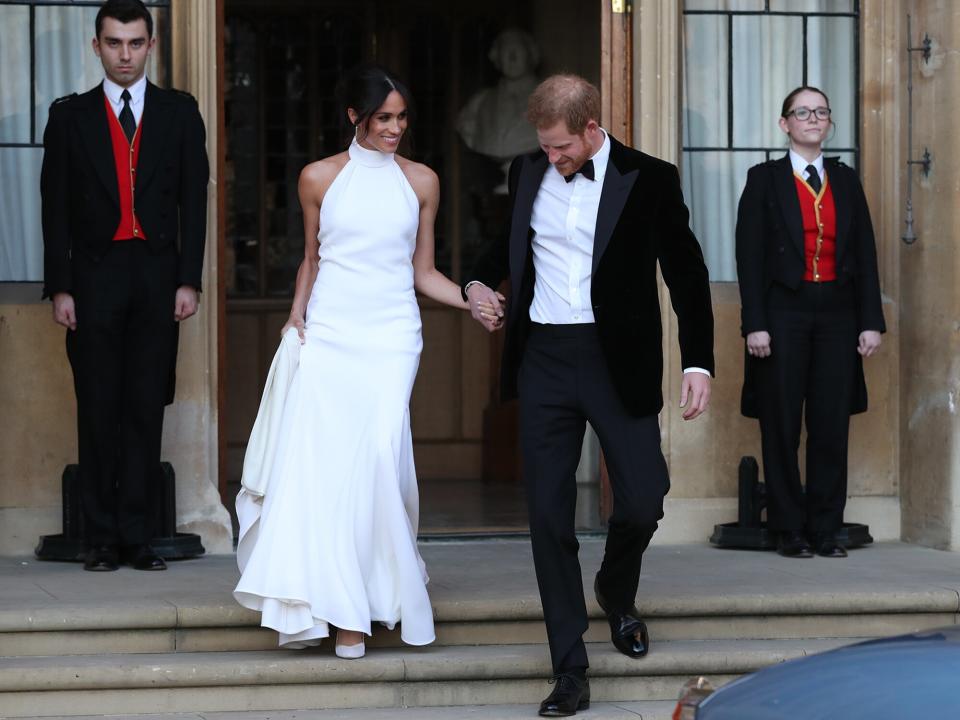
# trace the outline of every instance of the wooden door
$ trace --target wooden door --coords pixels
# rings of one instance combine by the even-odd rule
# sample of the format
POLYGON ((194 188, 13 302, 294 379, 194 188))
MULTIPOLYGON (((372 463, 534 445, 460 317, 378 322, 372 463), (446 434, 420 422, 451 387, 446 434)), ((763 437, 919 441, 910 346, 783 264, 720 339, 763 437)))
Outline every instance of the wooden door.
MULTIPOLYGON (((457 116, 473 93, 496 82, 499 75, 487 56, 494 38, 506 26, 526 29, 543 48, 541 74, 573 69, 599 83, 601 7, 576 0, 518 2, 500 0, 469 6, 431 0, 397 3, 386 0, 224 0, 224 192, 222 265, 224 278, 221 419, 222 471, 228 507, 238 483, 247 436, 254 420, 263 383, 288 311, 303 241, 295 181, 303 164, 345 148, 332 89, 345 70, 361 62, 375 62, 390 68, 409 83, 416 105, 406 154, 436 170, 441 180, 441 205, 436 224, 437 267, 459 283, 481 249, 505 224, 502 209, 490 191, 500 175, 499 165, 467 148, 457 131, 457 116), (596 30, 578 41, 586 26, 596 30)), ((514 411, 509 408, 498 422, 497 371, 502 336, 488 336, 466 313, 421 299, 424 350, 410 406, 422 509, 428 507, 435 482, 440 494, 457 482, 484 503, 483 490, 473 492, 483 476, 493 489, 519 481, 514 411)), ((483 529, 482 513, 470 520, 453 505, 466 504, 456 497, 437 523, 483 529)))

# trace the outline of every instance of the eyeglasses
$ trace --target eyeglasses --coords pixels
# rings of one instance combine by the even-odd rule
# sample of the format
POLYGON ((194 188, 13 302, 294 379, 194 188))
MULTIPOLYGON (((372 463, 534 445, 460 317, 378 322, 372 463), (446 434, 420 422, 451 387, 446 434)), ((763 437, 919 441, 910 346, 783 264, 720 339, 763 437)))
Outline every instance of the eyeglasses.
POLYGON ((788 117, 792 115, 799 121, 807 121, 813 113, 818 120, 828 120, 831 115, 831 109, 827 107, 818 107, 814 109, 806 107, 798 107, 786 114, 785 117, 788 117))

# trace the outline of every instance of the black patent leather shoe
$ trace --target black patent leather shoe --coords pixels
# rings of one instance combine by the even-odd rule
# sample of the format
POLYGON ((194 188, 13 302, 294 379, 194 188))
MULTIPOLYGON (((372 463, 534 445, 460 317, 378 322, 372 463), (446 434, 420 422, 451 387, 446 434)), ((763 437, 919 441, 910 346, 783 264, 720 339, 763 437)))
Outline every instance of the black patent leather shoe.
POLYGON ((599 589, 599 576, 595 580, 594 588, 597 601, 603 611, 606 615, 611 629, 611 640, 616 649, 631 658, 639 658, 644 656, 649 652, 650 642, 647 626, 640 618, 640 612, 635 606, 624 612, 615 612, 610 610, 609 604, 599 589))
POLYGON ((133 569, 147 571, 162 571, 167 569, 165 562, 149 544, 130 547, 125 553, 125 557, 126 561, 133 569))
POLYGON ((115 571, 119 568, 117 551, 114 547, 107 545, 98 545, 89 548, 85 556, 84 563, 84 571, 104 572, 115 571))
POLYGON ((802 531, 784 531, 779 534, 777 552, 782 556, 790 558, 809 558, 813 557, 813 549, 802 531))
POLYGON ((847 553, 842 544, 840 544, 834 535, 828 535, 818 541, 816 550, 817 554, 823 557, 834 558, 843 558, 847 557, 847 553))
POLYGON ((562 717, 575 715, 578 710, 588 709, 590 704, 590 692, 588 679, 571 674, 557 674, 549 682, 554 683, 555 687, 548 697, 540 704, 539 716, 550 717, 562 717))

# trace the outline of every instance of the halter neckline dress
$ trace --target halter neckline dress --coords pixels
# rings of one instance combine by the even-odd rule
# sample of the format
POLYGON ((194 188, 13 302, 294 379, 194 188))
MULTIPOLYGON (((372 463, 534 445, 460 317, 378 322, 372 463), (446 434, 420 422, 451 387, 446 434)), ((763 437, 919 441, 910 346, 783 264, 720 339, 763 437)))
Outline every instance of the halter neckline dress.
POLYGON ((327 191, 319 211, 319 268, 306 311, 305 340, 283 404, 278 440, 262 481, 263 495, 242 490, 236 502, 241 523, 237 554, 242 575, 233 595, 242 606, 262 612, 262 626, 276 629, 285 648, 316 644, 329 634, 329 625, 370 634, 374 621, 391 628, 399 622, 402 641, 417 646, 434 641, 433 612, 426 589, 427 573, 417 547, 418 497, 410 427, 409 402, 422 348, 421 321, 414 289, 413 257, 419 220, 419 201, 393 154, 364 149, 354 141, 348 149, 349 159, 327 191))

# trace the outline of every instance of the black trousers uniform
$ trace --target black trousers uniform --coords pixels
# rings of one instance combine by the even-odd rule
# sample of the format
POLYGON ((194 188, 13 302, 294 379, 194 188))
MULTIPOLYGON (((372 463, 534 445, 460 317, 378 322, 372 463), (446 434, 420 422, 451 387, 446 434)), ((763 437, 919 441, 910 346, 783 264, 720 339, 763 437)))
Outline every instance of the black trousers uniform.
POLYGON ((831 533, 842 527, 847 488, 847 457, 850 407, 856 381, 858 330, 853 284, 803 282, 795 292, 775 282, 768 294, 767 313, 771 343, 771 356, 756 361, 757 392, 764 474, 768 495, 768 526, 776 531, 805 530, 814 536, 831 533), (798 456, 802 416, 806 426, 806 492, 801 481, 798 456))
POLYGON ((159 473, 162 427, 177 339, 174 309, 177 280, 177 257, 173 247, 154 255, 142 240, 115 241, 99 261, 82 255, 75 258, 74 293, 78 329, 67 332, 67 351, 73 372, 78 408, 79 467, 85 539, 91 545, 136 545, 149 542, 155 532, 158 507, 155 498, 159 473))
POLYGON ((615 500, 598 581, 613 611, 630 609, 634 603, 639 581, 642 556, 663 514, 663 500, 669 488, 667 468, 660 446, 660 431, 657 416, 636 417, 627 413, 612 384, 594 324, 532 326, 519 373, 520 430, 533 553, 554 672, 582 672, 589 666, 582 636, 588 625, 575 529, 576 473, 587 421, 597 432, 606 460, 615 500))

